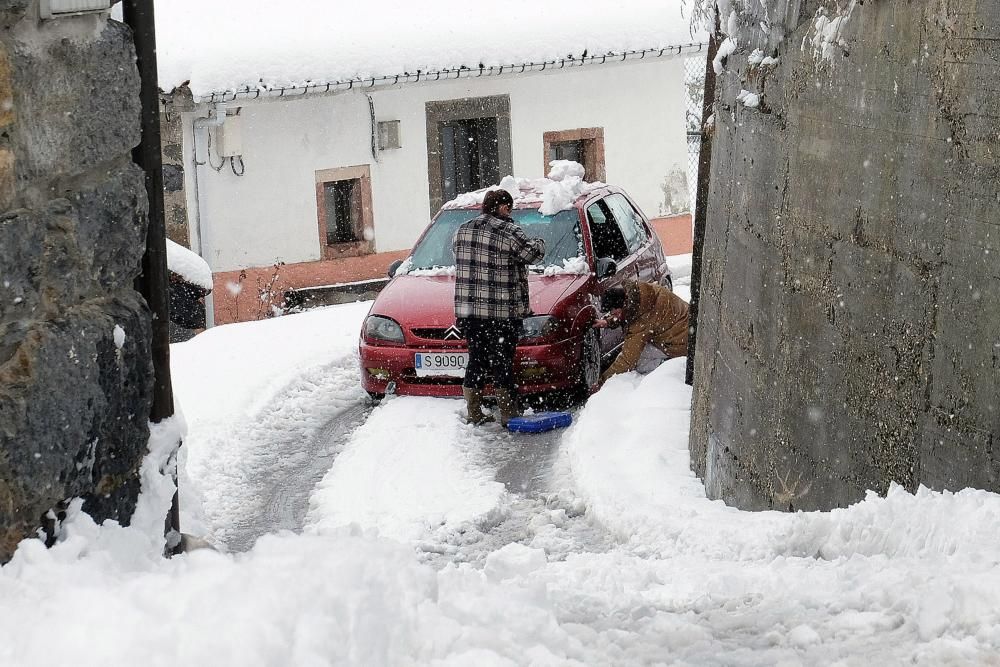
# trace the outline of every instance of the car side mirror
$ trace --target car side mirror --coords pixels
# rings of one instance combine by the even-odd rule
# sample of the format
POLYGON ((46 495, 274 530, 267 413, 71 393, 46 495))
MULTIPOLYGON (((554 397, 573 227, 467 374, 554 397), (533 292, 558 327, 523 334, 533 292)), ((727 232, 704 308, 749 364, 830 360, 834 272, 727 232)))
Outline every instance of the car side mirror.
POLYGON ((600 279, 615 275, 617 271, 617 264, 612 258, 599 258, 596 263, 596 276, 600 279))
POLYGON ((396 260, 390 264, 388 268, 387 273, 388 277, 392 278, 401 265, 403 264, 403 260, 396 260))

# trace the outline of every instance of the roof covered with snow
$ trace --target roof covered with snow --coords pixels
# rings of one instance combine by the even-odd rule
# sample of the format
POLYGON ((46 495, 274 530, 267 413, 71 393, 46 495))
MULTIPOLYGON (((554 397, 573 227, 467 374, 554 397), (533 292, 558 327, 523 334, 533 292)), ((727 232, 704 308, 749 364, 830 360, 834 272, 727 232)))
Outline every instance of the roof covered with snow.
POLYGON ((465 0, 434 0, 425 3, 408 0, 371 0, 356 3, 304 0, 288 3, 259 0, 165 0, 156 4, 157 48, 160 88, 168 91, 187 81, 195 97, 249 87, 282 88, 430 71, 521 64, 676 46, 704 41, 704 35, 692 34, 684 0, 624 0, 614 4, 568 0, 509 0, 499 3, 470 3, 465 0))

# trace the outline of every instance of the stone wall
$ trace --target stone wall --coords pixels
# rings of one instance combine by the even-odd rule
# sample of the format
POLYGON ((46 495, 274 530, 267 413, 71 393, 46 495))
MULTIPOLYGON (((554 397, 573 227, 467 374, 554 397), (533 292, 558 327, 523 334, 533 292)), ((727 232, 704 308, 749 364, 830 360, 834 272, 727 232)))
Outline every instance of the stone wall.
POLYGON ((130 30, 100 14, 38 21, 36 0, 6 2, 0 12, 0 299, 0 563, 8 558, 19 540, 36 532, 48 510, 67 498, 84 497, 86 509, 97 519, 129 520, 139 488, 138 468, 147 443, 152 377, 150 358, 150 316, 145 302, 133 288, 144 249, 147 207, 142 172, 132 163, 130 152, 140 139, 139 82, 130 30))
POLYGON ((182 87, 169 94, 161 96, 163 101, 160 117, 161 141, 163 172, 164 206, 167 237, 180 245, 191 248, 184 173, 183 138, 183 127, 182 112, 193 110, 194 105, 189 88, 182 87))
POLYGON ((861 499, 868 488, 884 493, 891 483, 947 489, 1000 487, 1000 340, 1000 6, 992 0, 866 1, 770 0, 766 3, 731 1, 738 21, 722 23, 741 32, 740 49, 729 57, 718 80, 712 176, 705 244, 691 440, 693 468, 704 477, 709 494, 744 508, 809 509, 842 506, 861 499), (838 30, 816 30, 817 10, 840 22, 838 30), (753 65, 747 58, 756 46, 779 63, 753 65), (756 108, 738 101, 741 90, 761 95, 756 108))

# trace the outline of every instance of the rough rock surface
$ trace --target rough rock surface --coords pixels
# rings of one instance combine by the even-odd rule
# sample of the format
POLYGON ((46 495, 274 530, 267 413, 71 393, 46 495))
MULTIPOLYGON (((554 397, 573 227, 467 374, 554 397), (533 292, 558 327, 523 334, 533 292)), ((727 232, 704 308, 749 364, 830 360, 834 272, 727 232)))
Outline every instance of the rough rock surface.
POLYGON ((692 463, 713 496, 745 508, 808 509, 837 507, 859 500, 868 488, 884 492, 891 483, 951 490, 971 486, 1000 491, 1000 252, 1000 6, 974 0, 916 3, 900 0, 865 2, 732 0, 736 21, 723 17, 723 28, 737 27, 739 49, 727 58, 717 89, 712 177, 704 255, 691 441, 692 463), (778 63, 753 64, 748 56, 758 47, 778 63), (760 96, 757 107, 739 101, 742 89, 760 96), (836 30, 820 30, 825 21, 841 19, 836 30))
POLYGON ((128 523, 139 491, 138 468, 146 448, 152 382, 149 310, 133 286, 144 250, 147 206, 142 172, 131 162, 130 150, 139 142, 139 81, 129 29, 98 14, 37 22, 37 2, 20 2, 0 12, 0 478, 0 563, 8 558, 19 540, 35 534, 48 512, 65 499, 83 496, 86 508, 99 521, 109 517, 128 523), (116 326, 126 334, 120 346, 115 342, 116 326))

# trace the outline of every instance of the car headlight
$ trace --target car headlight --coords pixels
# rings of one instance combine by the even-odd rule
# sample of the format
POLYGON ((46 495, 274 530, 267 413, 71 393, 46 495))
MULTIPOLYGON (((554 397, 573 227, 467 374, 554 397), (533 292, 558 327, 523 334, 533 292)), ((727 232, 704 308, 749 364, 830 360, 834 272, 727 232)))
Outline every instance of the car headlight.
POLYGON ((376 340, 397 343, 404 343, 404 337, 402 329, 398 323, 386 317, 375 315, 371 315, 365 321, 363 331, 365 337, 376 340))
POLYGON ((523 319, 521 339, 533 339, 545 337, 557 331, 559 322, 557 318, 550 316, 536 316, 523 319))

